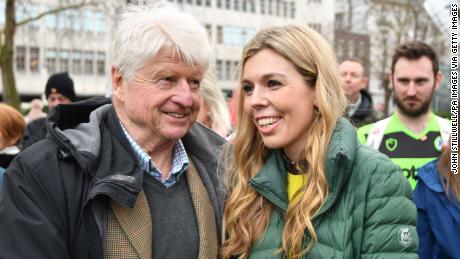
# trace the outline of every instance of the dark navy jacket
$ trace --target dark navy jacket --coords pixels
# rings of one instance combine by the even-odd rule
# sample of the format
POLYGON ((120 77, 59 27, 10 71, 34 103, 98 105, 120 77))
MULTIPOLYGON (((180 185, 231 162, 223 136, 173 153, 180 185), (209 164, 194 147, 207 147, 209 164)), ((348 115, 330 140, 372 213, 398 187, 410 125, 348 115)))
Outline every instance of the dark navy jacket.
POLYGON ((447 259, 451 258, 460 259, 460 254, 458 251, 460 244, 460 202, 452 195, 449 199, 444 191, 437 168, 438 159, 419 169, 419 180, 413 196, 418 211, 417 230, 419 237, 419 257, 422 259, 447 259))

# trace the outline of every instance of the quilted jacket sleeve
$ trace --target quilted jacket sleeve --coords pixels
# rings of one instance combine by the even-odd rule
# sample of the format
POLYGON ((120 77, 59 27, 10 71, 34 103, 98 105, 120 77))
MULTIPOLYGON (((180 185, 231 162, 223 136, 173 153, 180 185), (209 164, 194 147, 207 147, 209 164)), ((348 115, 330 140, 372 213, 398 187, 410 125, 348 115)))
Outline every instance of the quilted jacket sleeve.
POLYGON ((412 193, 411 188, 407 180, 403 175, 399 167, 392 163, 387 157, 380 154, 375 154, 367 161, 372 160, 372 165, 368 165, 367 173, 371 174, 366 195, 364 217, 363 236, 361 250, 361 258, 372 259, 383 258, 387 259, 396 258, 418 258, 417 251, 419 242, 415 226, 417 214, 416 208, 411 199, 412 193))

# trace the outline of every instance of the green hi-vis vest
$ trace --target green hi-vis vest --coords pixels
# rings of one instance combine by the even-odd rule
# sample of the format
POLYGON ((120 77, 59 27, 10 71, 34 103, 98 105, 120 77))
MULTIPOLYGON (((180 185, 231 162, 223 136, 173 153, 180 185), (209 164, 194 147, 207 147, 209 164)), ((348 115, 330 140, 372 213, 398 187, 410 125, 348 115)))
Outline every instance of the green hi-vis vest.
POLYGON ((449 120, 442 118, 431 113, 427 127, 420 134, 416 134, 411 131, 401 122, 396 114, 394 114, 388 118, 362 127, 358 129, 358 139, 362 144, 366 144, 370 146, 391 158, 394 163, 400 166, 404 174, 409 181, 414 190, 418 177, 417 169, 439 157, 442 143, 447 143, 451 130, 451 125, 449 120))

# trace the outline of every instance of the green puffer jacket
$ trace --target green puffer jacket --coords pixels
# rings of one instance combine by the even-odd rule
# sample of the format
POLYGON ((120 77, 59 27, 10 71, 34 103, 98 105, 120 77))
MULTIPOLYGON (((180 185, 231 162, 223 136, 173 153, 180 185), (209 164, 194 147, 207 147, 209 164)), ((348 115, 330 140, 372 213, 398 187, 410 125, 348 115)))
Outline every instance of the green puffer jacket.
MULTIPOLYGON (((371 149, 359 144, 353 126, 344 119, 339 119, 328 149, 326 171, 329 188, 329 194, 323 206, 313 220, 318 240, 314 247, 304 258, 386 258, 417 258, 418 239, 415 227, 416 223, 416 208, 411 199, 411 189, 409 183, 398 167, 391 162, 389 158, 371 149)), ((263 237, 253 246, 250 258, 284 258, 283 253, 273 254, 281 245, 281 237, 284 224, 283 218, 288 205, 288 198, 286 188, 287 183, 285 169, 280 150, 273 150, 260 172, 250 181, 250 185, 273 204, 274 208, 266 231, 263 237)))

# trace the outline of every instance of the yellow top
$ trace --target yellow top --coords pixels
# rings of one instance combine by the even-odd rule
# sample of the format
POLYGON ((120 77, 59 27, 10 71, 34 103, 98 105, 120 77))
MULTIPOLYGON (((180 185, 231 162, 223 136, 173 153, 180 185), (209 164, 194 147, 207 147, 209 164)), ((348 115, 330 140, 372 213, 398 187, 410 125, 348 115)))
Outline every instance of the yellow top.
POLYGON ((287 187, 288 197, 289 201, 291 201, 295 193, 306 183, 307 179, 308 179, 307 174, 295 174, 287 173, 287 187))

